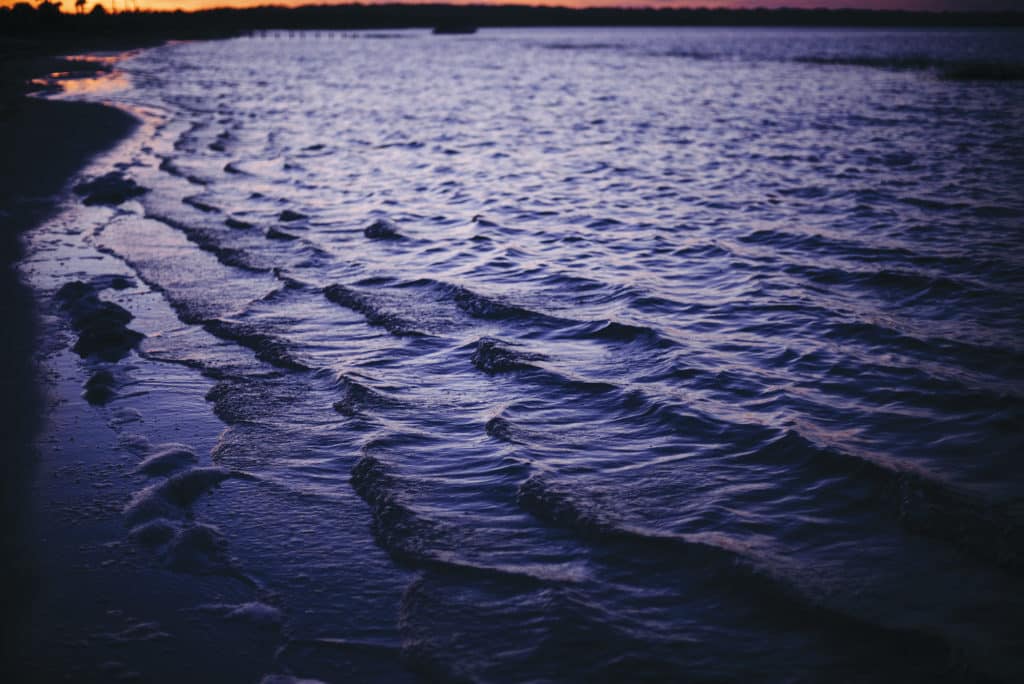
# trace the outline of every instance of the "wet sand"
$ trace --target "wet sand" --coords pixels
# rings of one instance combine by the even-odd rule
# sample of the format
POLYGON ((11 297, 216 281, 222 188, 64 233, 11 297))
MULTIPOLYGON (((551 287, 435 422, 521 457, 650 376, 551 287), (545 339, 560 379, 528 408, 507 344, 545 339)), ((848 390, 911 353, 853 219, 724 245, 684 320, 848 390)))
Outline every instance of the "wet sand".
POLYGON ((22 255, 21 235, 53 214, 72 176, 86 165, 93 156, 112 147, 136 128, 138 122, 126 112, 96 104, 51 101, 28 97, 30 79, 56 71, 68 70, 69 62, 56 57, 36 56, 5 60, 0 70, 5 89, 0 93, 0 307, 0 356, 4 365, 0 398, 0 448, 4 455, 1 472, 4 531, 0 553, 5 560, 0 583, 4 593, 3 652, 4 681, 20 681, 15 655, 24 648, 22 625, 29 607, 34 578, 32 546, 24 533, 26 513, 30 510, 28 496, 35 460, 32 442, 41 422, 42 406, 33 357, 37 327, 31 291, 18 279, 14 266, 22 255))
MULTIPOLYGON (((219 484, 209 454, 224 426, 207 408, 204 398, 214 384, 193 369, 158 363, 130 352, 154 324, 164 330, 174 315, 159 293, 137 285, 125 264, 71 237, 89 230, 74 208, 90 204, 90 197, 75 197, 71 186, 95 173, 146 127, 125 112, 100 105, 24 98, 24 90, 6 92, 2 107, 3 183, 0 206, 4 220, 2 353, 6 355, 2 413, 4 553, 1 681, 11 682, 181 681, 194 675, 199 662, 209 681, 257 681, 272 668, 281 623, 256 582, 233 571, 215 527, 194 523, 165 557, 152 558, 146 537, 125 538, 124 503, 153 500, 174 509, 169 513, 191 520, 196 516, 189 502, 160 498, 186 478, 188 487, 219 484), (74 312, 113 314, 115 319, 135 317, 124 350, 83 349, 87 328, 74 312), (95 299, 98 278, 108 297, 132 310, 95 299), (110 391, 97 396, 95 382, 106 376, 110 391), (134 396, 146 395, 146 405, 137 410, 134 396), (242 656, 242 662, 221 657, 224 651, 242 656), (192 581, 182 582, 181 569, 191 572, 192 581)), ((22 59, 18 81, 82 66, 50 58, 22 59)), ((110 330, 102 329, 98 338, 108 342, 110 330)))

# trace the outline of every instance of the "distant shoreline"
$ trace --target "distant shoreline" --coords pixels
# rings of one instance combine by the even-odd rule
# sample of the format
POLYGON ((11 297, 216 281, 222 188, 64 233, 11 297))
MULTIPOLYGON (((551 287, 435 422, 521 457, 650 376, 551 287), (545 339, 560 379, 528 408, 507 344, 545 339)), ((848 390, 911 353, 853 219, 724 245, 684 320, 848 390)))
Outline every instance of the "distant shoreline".
POLYGON ((385 4, 376 5, 348 4, 344 5, 308 5, 292 8, 270 6, 244 9, 218 9, 193 12, 134 12, 111 15, 104 9, 81 16, 53 11, 33 11, 26 6, 17 11, 9 8, 0 10, 0 35, 64 39, 74 36, 93 36, 109 40, 118 38, 158 40, 226 37, 252 31, 275 30, 333 30, 431 28, 446 24, 481 28, 516 27, 673 26, 911 28, 1024 28, 1024 11, 982 12, 937 12, 881 10, 807 9, 737 9, 573 8, 508 5, 385 4))
POLYGON ((4 86, 0 92, 0 208, 5 222, 0 234, 0 267, 6 268, 21 256, 16 237, 48 217, 70 179, 96 155, 109 149, 132 132, 139 122, 121 109, 93 103, 54 100, 30 96, 53 87, 43 82, 54 73, 85 78, 107 70, 102 64, 71 59, 64 56, 89 52, 116 52, 151 45, 147 42, 134 44, 67 41, 58 42, 22 40, 18 41, 0 40, 0 77, 4 86))

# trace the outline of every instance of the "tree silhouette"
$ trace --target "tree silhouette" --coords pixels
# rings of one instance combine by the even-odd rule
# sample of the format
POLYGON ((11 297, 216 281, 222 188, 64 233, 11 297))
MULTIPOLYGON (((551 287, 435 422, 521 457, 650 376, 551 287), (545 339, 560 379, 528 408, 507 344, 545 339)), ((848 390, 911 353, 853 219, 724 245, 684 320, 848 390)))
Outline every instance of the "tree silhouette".
POLYGON ((58 23, 61 17, 60 2, 51 2, 44 0, 36 9, 37 15, 43 25, 53 25, 58 23))

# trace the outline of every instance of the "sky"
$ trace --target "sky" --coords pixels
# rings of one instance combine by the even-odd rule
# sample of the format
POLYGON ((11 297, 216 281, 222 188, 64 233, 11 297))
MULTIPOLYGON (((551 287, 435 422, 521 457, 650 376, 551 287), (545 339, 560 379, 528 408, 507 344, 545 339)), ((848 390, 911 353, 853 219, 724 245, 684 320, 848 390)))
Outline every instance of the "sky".
MULTIPOLYGON (((606 7, 639 6, 664 7, 711 7, 734 8, 766 7, 835 8, 922 10, 1024 10, 1024 0, 489 0, 441 0, 419 0, 426 2, 449 2, 455 4, 509 4, 606 7)), ((214 7, 239 7, 275 4, 281 5, 332 4, 329 0, 101 0, 108 9, 113 1, 119 9, 123 3, 136 4, 142 9, 165 10, 181 9, 192 10, 214 7)), ((72 11, 75 0, 63 0, 63 11, 72 11)), ((9 6, 20 0, 0 0, 0 6, 9 6)), ((96 0, 87 0, 88 7, 92 7, 96 0)), ((342 0, 338 4, 343 4, 353 0, 342 0)), ((368 4, 376 0, 360 0, 368 4)), ((377 0, 383 2, 393 2, 396 0, 377 0)), ((40 0, 29 0, 32 5, 40 0)))

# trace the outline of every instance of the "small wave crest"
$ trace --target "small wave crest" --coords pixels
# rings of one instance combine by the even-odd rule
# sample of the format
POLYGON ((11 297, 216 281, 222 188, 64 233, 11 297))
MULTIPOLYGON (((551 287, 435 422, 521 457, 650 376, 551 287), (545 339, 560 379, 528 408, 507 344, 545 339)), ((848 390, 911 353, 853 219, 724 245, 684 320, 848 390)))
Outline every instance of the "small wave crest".
POLYGON ((404 502, 400 496, 401 484, 384 463, 371 454, 364 453, 352 468, 351 483, 356 492, 370 506, 373 517, 372 530, 380 545, 398 560, 410 563, 422 562, 428 559, 437 543, 437 531, 431 523, 423 518, 404 502))
POLYGON ((379 218, 365 228, 363 232, 365 237, 375 240, 402 240, 405 236, 401 233, 396 225, 387 219, 379 218))
POLYGON ((766 463, 801 469, 810 482, 826 481, 836 477, 864 486, 908 531, 934 538, 953 545, 980 559, 1016 573, 1024 572, 1024 524, 1008 505, 989 502, 920 472, 894 465, 871 461, 831 448, 819 448, 795 430, 788 430, 781 437, 740 458, 762 464, 766 463))
POLYGON ((274 335, 260 330, 254 325, 242 322, 223 319, 213 319, 203 322, 203 328, 219 338, 232 341, 252 350, 258 359, 282 369, 302 371, 311 369, 307 365, 298 360, 291 352, 288 345, 285 341, 274 335))
POLYGON ((324 289, 324 295, 330 301, 363 315, 369 324, 381 327, 393 334, 399 336, 424 336, 425 334, 397 315, 387 311, 382 307, 370 296, 340 284, 333 284, 324 289))
POLYGON ((342 377, 338 380, 344 396, 334 403, 333 407, 336 412, 348 417, 354 417, 360 414, 364 408, 386 405, 389 401, 383 394, 349 377, 342 377))
POLYGON ((460 310, 474 318, 489 320, 522 320, 545 324, 553 323, 559 320, 545 314, 516 305, 503 302, 494 297, 482 294, 463 285, 440 281, 428 278, 424 278, 408 283, 409 287, 425 287, 433 289, 440 299, 453 302, 460 310))
POLYGON ((939 663, 948 659, 949 645, 941 638, 916 630, 882 624, 829 600, 829 590, 816 586, 811 576, 793 563, 729 536, 714 533, 690 535, 655 531, 620 522, 605 498, 591 500, 582 488, 556 485, 545 476, 534 473, 520 485, 516 499, 524 509, 549 524, 569 529, 599 546, 609 546, 613 555, 646 558, 673 568, 673 572, 683 575, 693 575, 693 579, 710 589, 723 589, 731 593, 750 593, 760 604, 775 604, 781 616, 799 615, 796 621, 813 620, 823 628, 843 634, 854 632, 862 638, 876 639, 883 635, 922 656, 926 655, 939 663))
POLYGON ((471 360, 474 366, 483 371, 490 374, 523 370, 528 370, 536 368, 534 362, 544 360, 544 356, 514 349, 515 345, 496 338, 485 337, 476 341, 473 346, 474 350, 471 356, 471 360))
POLYGON ((579 323, 563 330, 560 335, 564 337, 586 338, 627 345, 638 344, 656 349, 669 349, 679 345, 652 327, 636 325, 606 319, 579 323))

